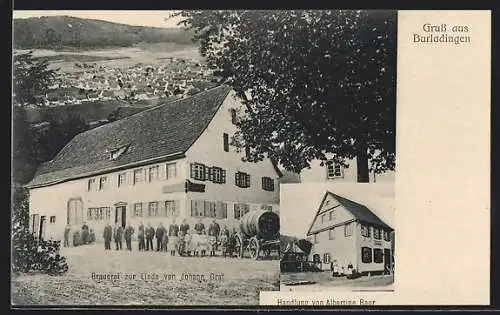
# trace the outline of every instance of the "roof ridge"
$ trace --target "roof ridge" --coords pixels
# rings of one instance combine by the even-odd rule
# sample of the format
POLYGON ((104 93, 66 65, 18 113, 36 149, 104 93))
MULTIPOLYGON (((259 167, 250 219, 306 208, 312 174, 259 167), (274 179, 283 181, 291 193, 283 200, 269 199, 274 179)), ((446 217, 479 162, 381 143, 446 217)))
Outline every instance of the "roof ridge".
POLYGON ((85 131, 81 133, 76 135, 77 136, 88 132, 94 130, 107 126, 109 126, 115 124, 119 122, 126 121, 132 117, 139 117, 141 114, 146 113, 159 108, 176 103, 176 102, 188 100, 195 97, 200 95, 201 94, 207 93, 219 88, 224 87, 230 88, 223 84, 219 85, 214 87, 200 92, 185 98, 181 98, 169 101, 164 102, 158 105, 150 107, 146 109, 133 114, 123 118, 110 122, 94 128, 85 131))

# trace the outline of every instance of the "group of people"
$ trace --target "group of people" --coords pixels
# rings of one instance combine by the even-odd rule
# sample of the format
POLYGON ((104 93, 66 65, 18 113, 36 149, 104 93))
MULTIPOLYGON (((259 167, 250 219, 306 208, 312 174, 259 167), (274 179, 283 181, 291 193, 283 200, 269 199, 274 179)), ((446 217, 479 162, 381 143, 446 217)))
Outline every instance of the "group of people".
POLYGON ((64 230, 64 236, 63 247, 70 247, 70 237, 72 238, 72 242, 73 246, 77 246, 89 244, 95 242, 95 234, 93 230, 84 222, 81 229, 74 229, 73 227, 73 232, 72 236, 70 235, 72 231, 71 225, 67 224, 64 230))
MULTIPOLYGON (((181 256, 215 256, 217 251, 221 251, 223 257, 230 256, 234 253, 236 241, 236 231, 230 232, 225 224, 222 229, 214 219, 207 230, 201 219, 196 224, 192 230, 185 219, 178 226, 174 218, 167 230, 160 222, 156 229, 149 223, 145 227, 142 221, 137 228, 138 251, 146 251, 169 252, 172 257, 177 254, 181 256), (156 249, 153 245, 156 238, 156 249)), ((136 231, 130 224, 124 228, 117 223, 113 228, 109 223, 105 226, 103 236, 106 251, 111 249, 111 241, 114 240, 116 250, 122 250, 122 239, 125 240, 127 250, 132 251, 132 238, 136 231)))

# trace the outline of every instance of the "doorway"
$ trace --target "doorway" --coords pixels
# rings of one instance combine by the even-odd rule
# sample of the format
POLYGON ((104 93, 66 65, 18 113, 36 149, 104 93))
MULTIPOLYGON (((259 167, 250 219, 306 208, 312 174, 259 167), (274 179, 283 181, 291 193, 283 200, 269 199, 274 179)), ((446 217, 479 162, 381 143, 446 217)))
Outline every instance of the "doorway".
POLYGON ((40 219, 40 226, 39 235, 39 239, 43 239, 45 238, 46 222, 46 216, 41 216, 40 219))
POLYGON ((392 269, 392 259, 391 250, 389 249, 384 249, 384 273, 386 273, 390 274, 392 269))
POLYGON ((126 206, 116 206, 115 211, 115 224, 121 224, 122 228, 125 228, 126 226, 126 206))

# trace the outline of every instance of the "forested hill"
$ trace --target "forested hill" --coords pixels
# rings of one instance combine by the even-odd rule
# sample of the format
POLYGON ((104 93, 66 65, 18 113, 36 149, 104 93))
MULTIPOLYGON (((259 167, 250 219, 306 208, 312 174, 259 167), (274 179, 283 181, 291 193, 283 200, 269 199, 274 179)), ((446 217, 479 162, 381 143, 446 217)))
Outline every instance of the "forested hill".
POLYGON ((136 26, 121 24, 98 20, 77 18, 66 16, 52 16, 48 17, 18 19, 14 19, 14 48, 22 49, 43 48, 51 49, 66 48, 94 48, 116 46, 127 47, 140 42, 154 43, 163 42, 169 42, 181 45, 188 45, 192 44, 191 39, 192 33, 181 28, 163 28, 136 26))

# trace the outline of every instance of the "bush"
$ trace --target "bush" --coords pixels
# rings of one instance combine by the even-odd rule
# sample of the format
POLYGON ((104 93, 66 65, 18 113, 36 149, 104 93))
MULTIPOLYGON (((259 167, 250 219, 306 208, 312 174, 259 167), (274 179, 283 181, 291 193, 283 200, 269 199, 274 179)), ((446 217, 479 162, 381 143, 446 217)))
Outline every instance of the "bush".
POLYGON ((68 271, 68 266, 65 257, 59 255, 60 241, 52 241, 38 240, 26 229, 14 234, 13 241, 13 270, 15 273, 40 272, 55 275, 62 274, 68 271))

